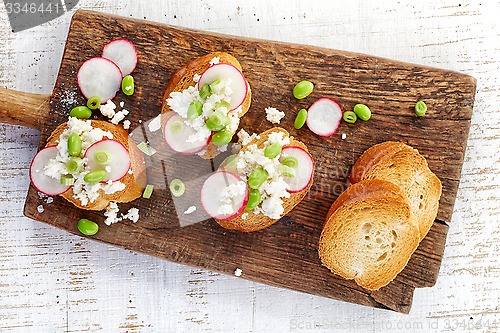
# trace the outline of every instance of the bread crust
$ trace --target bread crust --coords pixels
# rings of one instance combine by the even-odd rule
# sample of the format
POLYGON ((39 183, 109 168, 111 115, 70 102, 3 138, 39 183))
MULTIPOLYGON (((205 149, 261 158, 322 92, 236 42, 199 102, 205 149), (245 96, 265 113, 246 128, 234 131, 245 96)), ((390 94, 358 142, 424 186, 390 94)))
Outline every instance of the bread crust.
MULTIPOLYGON (((251 232, 260 230, 270 226, 281 219, 273 219, 262 214, 255 214, 252 209, 249 211, 245 211, 240 215, 235 218, 228 220, 221 220, 215 219, 216 222, 224 228, 234 230, 245 232, 251 232), (241 218, 243 214, 247 214, 245 219, 241 218)), ((301 142, 291 137, 287 131, 282 128, 276 127, 259 134, 259 138, 255 138, 246 145, 241 148, 244 152, 250 145, 255 144, 261 149, 267 140, 270 133, 275 132, 283 132, 285 136, 290 137, 290 143, 288 146, 300 147, 309 153, 307 147, 301 142)), ((300 192, 292 193, 289 198, 283 198, 283 204, 284 212, 282 217, 289 213, 296 205, 300 203, 307 194, 313 182, 314 171, 311 180, 306 188, 300 192)))
MULTIPOLYGON (((146 173, 144 159, 143 155, 129 136, 127 131, 120 126, 105 121, 97 120, 91 120, 92 127, 113 133, 113 138, 123 144, 128 151, 130 156, 132 174, 127 173, 120 181, 126 185, 125 189, 111 194, 105 194, 101 192, 100 196, 93 202, 89 202, 86 206, 81 205, 80 201, 74 197, 73 188, 60 195, 65 199, 79 208, 87 210, 102 210, 106 208, 110 202, 129 202, 141 196, 146 183, 146 173)), ((46 146, 53 146, 58 144, 59 137, 67 128, 67 124, 65 123, 60 125, 53 131, 48 139, 46 146)))
POLYGON ((369 148, 354 164, 350 177, 351 183, 356 183, 361 180, 376 179, 389 181, 400 187, 406 195, 420 233, 420 239, 423 239, 430 229, 437 215, 439 205, 439 201, 442 191, 442 185, 439 179, 430 169, 425 158, 415 149, 401 142, 385 142, 369 148))
POLYGON ((322 264, 336 274, 346 279, 354 279, 357 284, 368 290, 377 290, 391 282, 405 267, 419 243, 419 233, 412 216, 408 202, 402 190, 390 182, 379 180, 365 180, 351 186, 333 203, 321 234, 318 251, 322 264))
MULTIPOLYGON (((172 111, 166 102, 172 92, 180 92, 197 83, 193 81, 193 76, 196 74, 201 75, 204 71, 210 67, 210 62, 214 57, 218 57, 221 63, 228 63, 234 66, 243 72, 241 65, 235 57, 225 52, 213 52, 195 59, 179 69, 172 75, 169 81, 163 97, 162 114, 172 111)), ((212 159, 220 153, 217 146, 210 142, 205 151, 204 154, 200 155, 203 159, 212 159)), ((251 87, 247 80, 248 91, 247 95, 241 106, 241 111, 238 116, 240 119, 248 110, 251 103, 251 87)), ((162 131, 168 118, 166 117, 162 117, 162 131)))

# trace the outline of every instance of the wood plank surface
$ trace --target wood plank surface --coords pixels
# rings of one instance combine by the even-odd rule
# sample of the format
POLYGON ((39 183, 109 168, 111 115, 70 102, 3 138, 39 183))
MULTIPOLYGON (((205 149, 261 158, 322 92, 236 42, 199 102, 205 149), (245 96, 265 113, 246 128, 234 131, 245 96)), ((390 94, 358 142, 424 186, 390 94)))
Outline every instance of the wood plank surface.
MULTIPOLYGON (((413 287, 430 286, 436 279, 447 234, 433 228, 428 238, 434 241, 421 243, 419 254, 439 260, 428 260, 426 270, 413 259, 406 269, 408 273, 373 296, 354 283, 337 277, 321 266, 317 253, 317 244, 326 212, 337 195, 347 186, 346 177, 353 162, 368 147, 386 140, 403 140, 421 151, 428 159, 431 167, 443 181, 444 187, 438 219, 450 221, 465 148, 475 91, 475 80, 463 74, 342 51, 204 33, 84 11, 74 13, 61 66, 51 102, 51 111, 42 134, 42 144, 55 127, 66 120, 72 106, 83 103, 83 98, 77 91, 75 73, 85 60, 98 55, 105 42, 121 37, 129 38, 138 49, 139 61, 135 72, 136 92, 130 99, 119 94, 117 98, 124 101, 131 114, 133 138, 139 144, 137 133, 142 133, 158 152, 148 162, 148 177, 157 189, 152 200, 140 199, 121 207, 139 207, 143 214, 139 224, 125 223, 102 230, 94 239, 169 260, 230 274, 237 268, 243 269, 247 279, 347 301, 404 312, 410 310, 413 287), (316 164, 315 184, 306 199, 279 223, 265 230, 249 234, 224 230, 210 220, 183 228, 179 227, 178 217, 184 209, 176 211, 164 181, 165 176, 178 177, 179 171, 188 170, 181 178, 186 181, 206 176, 198 157, 171 156, 161 137, 161 132, 150 133, 144 124, 159 114, 162 93, 171 74, 189 60, 215 50, 227 51, 239 59, 253 91, 253 101, 250 111, 242 120, 241 127, 250 132, 259 133, 273 126, 264 117, 264 108, 270 105, 288 113, 281 125, 288 129, 293 128, 294 113, 320 97, 329 97, 338 101, 347 110, 359 102, 369 104, 373 112, 372 120, 349 126, 343 123, 337 135, 322 140, 308 130, 290 131, 308 146, 316 164), (296 101, 290 93, 294 84, 305 77, 316 84, 314 93, 306 100, 296 101), (412 107, 419 99, 425 99, 430 109, 425 118, 415 117, 412 107), (75 92, 75 105, 64 103, 65 96, 75 92), (340 134, 345 133, 348 138, 341 141, 340 134), (445 109, 455 110, 446 114, 445 109)), ((41 201, 35 189, 30 188, 24 212, 27 216, 76 233, 76 220, 85 217, 103 223, 102 213, 81 211, 59 198, 41 214, 37 209, 41 201)), ((201 211, 201 204, 196 200, 185 205, 196 205, 201 211)))
MULTIPOLYGON (((328 1, 313 4, 290 0, 277 11, 271 3, 258 0, 254 2, 199 0, 135 2, 87 0, 80 7, 201 29, 247 36, 311 44, 366 53, 466 72, 478 79, 478 91, 464 166, 442 266, 436 286, 417 290, 410 315, 401 315, 272 287, 225 275, 188 267, 123 250, 64 232, 21 216, 28 182, 27 168, 40 138, 36 131, 14 126, 0 125, 0 300, 0 332, 173 332, 198 331, 221 332, 321 332, 440 332, 463 331, 469 322, 477 325, 467 327, 468 332, 496 332, 499 313, 498 259, 499 227, 498 167, 499 127, 498 32, 495 13, 500 9, 498 2, 450 1, 433 1, 386 3, 355 1, 340 4, 328 1)), ((70 19, 69 15, 26 32, 13 34, 9 30, 4 7, 0 3, 0 82, 3 87, 29 92, 50 94, 56 78, 70 19)))

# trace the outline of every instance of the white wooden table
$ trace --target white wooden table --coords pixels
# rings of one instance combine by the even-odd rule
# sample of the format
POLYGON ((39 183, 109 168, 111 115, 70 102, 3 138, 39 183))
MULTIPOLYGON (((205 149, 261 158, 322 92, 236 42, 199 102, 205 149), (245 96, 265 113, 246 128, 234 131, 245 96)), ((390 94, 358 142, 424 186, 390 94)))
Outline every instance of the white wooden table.
MULTIPOLYGON (((498 20, 500 4, 497 0, 397 1, 285 1, 175 0, 167 1, 81 0, 78 7, 200 29, 253 37, 310 44, 364 53, 464 72, 478 78, 478 89, 462 177, 440 276, 435 287, 416 291, 411 315, 392 313, 271 287, 228 276, 169 263, 74 236, 21 216, 28 183, 28 168, 39 140, 39 133, 33 130, 0 124, 0 332, 367 332, 500 332, 500 27, 498 20)), ((10 32, 5 7, 0 4, 0 86, 35 93, 50 93, 55 82, 71 15, 66 15, 44 25, 16 34, 10 32)))

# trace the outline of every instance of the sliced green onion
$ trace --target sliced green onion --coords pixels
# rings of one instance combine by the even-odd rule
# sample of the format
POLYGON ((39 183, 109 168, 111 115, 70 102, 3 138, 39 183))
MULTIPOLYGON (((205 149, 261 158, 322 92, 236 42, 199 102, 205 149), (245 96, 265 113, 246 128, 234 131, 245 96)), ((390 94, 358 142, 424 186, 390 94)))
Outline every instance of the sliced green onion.
POLYGON ((142 195, 143 198, 148 199, 151 197, 152 193, 153 193, 154 185, 148 184, 146 186, 142 195))
POLYGON ((228 116, 227 116, 222 112, 217 111, 212 114, 211 114, 206 122, 206 127, 212 131, 219 131, 225 128, 230 122, 230 120, 228 116))
POLYGON ((98 109, 100 106, 100 97, 98 96, 91 96, 87 102, 87 107, 92 110, 98 109))
POLYGON ((217 110, 217 109, 222 107, 227 109, 228 111, 230 108, 230 104, 226 101, 220 101, 216 103, 215 104, 214 109, 217 110))
POLYGON ((184 125, 183 121, 177 120, 170 123, 170 129, 173 134, 179 134, 183 131, 184 127, 184 125))
POLYGON ((142 142, 137 145, 137 146, 140 151, 149 156, 150 156, 154 155, 157 151, 147 143, 146 142, 142 142))
POLYGON ((172 180, 169 187, 172 194, 173 195, 176 197, 180 197, 181 196, 185 193, 185 186, 183 182, 179 179, 176 179, 172 180))
POLYGON ((279 155, 281 155, 280 154, 282 150, 282 146, 278 143, 274 143, 265 148, 264 152, 264 156, 270 159, 273 159, 279 155))
POLYGON ((98 169, 99 170, 94 170, 87 173, 84 177, 84 181, 90 184, 94 184, 98 183, 102 181, 107 177, 107 173, 106 170, 102 170, 98 169))
POLYGON ((343 114, 343 120, 348 123, 355 123, 357 120, 357 116, 355 112, 351 111, 345 111, 343 114))
POLYGON ((237 170, 238 156, 237 154, 234 154, 229 156, 221 163, 220 167, 224 170, 228 171, 233 172, 237 170))
POLYGON ((218 79, 214 81, 209 85, 210 89, 211 92, 220 93, 220 92, 224 85, 221 81, 222 80, 218 79))
POLYGON ((83 168, 84 162, 83 164, 83 159, 79 158, 71 158, 66 164, 66 169, 68 173, 73 174, 81 171, 83 168))
POLYGON ((199 95, 201 99, 205 100, 212 95, 212 93, 209 85, 208 84, 204 84, 200 89, 199 91, 199 95))
POLYGON ((197 100, 193 100, 190 104, 187 111, 187 118, 191 120, 193 120, 199 117, 202 113, 203 104, 199 101, 197 100))
POLYGON ((289 167, 294 169, 297 168, 298 164, 298 160, 297 158, 292 156, 289 156, 285 158, 281 161, 281 164, 289 167))
POLYGON ((418 101, 415 105, 415 112, 417 116, 424 116, 427 110, 427 107, 424 101, 418 101))
POLYGON ((111 156, 108 152, 104 151, 99 151, 94 154, 94 160, 99 164, 104 164, 109 163, 111 159, 111 156))
POLYGON ((296 169, 297 168, 293 168, 283 164, 281 166, 281 171, 282 175, 286 177, 293 178, 295 177, 296 169))
POLYGON ((74 180, 73 176, 69 175, 61 175, 60 182, 62 185, 69 186, 74 185, 74 180))

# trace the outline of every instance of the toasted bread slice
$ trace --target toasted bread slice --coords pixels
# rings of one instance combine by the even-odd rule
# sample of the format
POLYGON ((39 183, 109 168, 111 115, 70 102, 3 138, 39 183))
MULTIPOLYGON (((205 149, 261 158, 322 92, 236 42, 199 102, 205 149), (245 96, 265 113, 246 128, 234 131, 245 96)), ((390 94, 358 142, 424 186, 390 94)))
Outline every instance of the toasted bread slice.
MULTIPOLYGON (((193 60, 183 67, 177 70, 171 77, 163 97, 162 114, 164 114, 172 110, 166 102, 172 92, 180 92, 197 83, 192 80, 195 74, 201 75, 207 69, 210 67, 210 63, 213 58, 218 57, 221 63, 229 63, 242 71, 242 68, 238 60, 233 56, 225 52, 213 52, 193 60)), ((241 106, 241 113, 238 115, 240 119, 249 109, 251 102, 251 89, 247 80, 248 90, 247 95, 241 106)), ((217 146, 211 143, 207 147, 205 153, 201 157, 205 159, 212 159, 220 153, 217 146)), ((162 129, 168 118, 162 117, 162 129)))
MULTIPOLYGON (((235 218, 228 220, 215 220, 218 224, 227 229, 236 230, 244 232, 248 232, 257 231, 266 228, 280 220, 278 219, 273 219, 262 214, 255 214, 253 210, 245 211, 240 215, 235 218), (245 219, 241 218, 245 213, 245 219)), ((275 127, 262 133, 256 138, 252 139, 249 143, 242 147, 242 151, 246 150, 248 146, 255 144, 260 148, 262 148, 267 140, 270 133, 275 132, 283 132, 285 136, 290 137, 290 144, 287 146, 292 146, 299 147, 308 152, 307 147, 301 142, 291 137, 287 131, 279 127, 275 127)), ((283 205, 284 211, 283 216, 289 213, 305 197, 311 186, 313 181, 313 176, 311 180, 306 188, 300 192, 292 193, 289 198, 283 198, 283 205)))
POLYGON ((407 200, 402 190, 397 186, 389 182, 380 180, 364 180, 351 186, 339 196, 332 206, 329 213, 321 235, 318 250, 322 263, 334 273, 346 279, 354 279, 357 284, 369 290, 376 290, 388 284, 403 270, 419 242, 419 232, 416 226, 407 200))
MULTIPOLYGON (((124 190, 116 192, 112 194, 104 194, 101 190, 101 195, 93 202, 89 202, 86 206, 82 206, 80 201, 74 197, 73 188, 60 195, 64 198, 79 208, 87 210, 102 210, 106 208, 110 202, 129 202, 141 196, 146 183, 146 176, 145 165, 143 155, 129 136, 126 130, 119 126, 106 121, 91 120, 92 127, 101 129, 112 133, 114 139, 122 143, 128 151, 130 156, 132 174, 127 173, 125 177, 120 180, 126 186, 124 190)), ((46 146, 53 146, 58 144, 59 137, 67 127, 66 123, 58 126, 52 133, 48 140, 46 146)))
POLYGON ((407 198, 412 211, 415 216, 419 230, 420 235, 420 239, 423 239, 430 229, 436 217, 438 209, 442 188, 441 182, 433 172, 429 169, 426 159, 415 149, 403 143, 397 142, 384 142, 369 149, 356 161, 351 174, 351 182, 355 182, 361 180, 372 179, 385 180, 393 183, 401 188, 405 194, 407 198))

